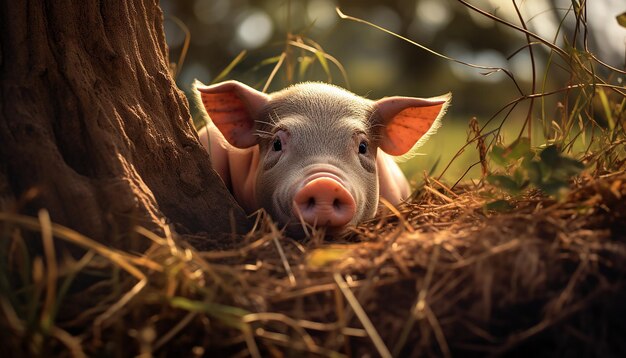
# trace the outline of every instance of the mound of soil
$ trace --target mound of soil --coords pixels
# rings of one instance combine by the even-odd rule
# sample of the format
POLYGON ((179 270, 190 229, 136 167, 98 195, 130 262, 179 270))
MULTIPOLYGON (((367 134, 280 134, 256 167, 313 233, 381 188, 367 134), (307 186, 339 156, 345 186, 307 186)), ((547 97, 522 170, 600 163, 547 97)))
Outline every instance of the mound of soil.
MULTIPOLYGON (((254 230, 242 239, 226 244, 196 236, 162 238, 138 228, 138 234, 153 242, 151 249, 140 255, 74 242, 92 250, 88 260, 62 262, 58 271, 76 275, 63 301, 58 302, 59 311, 52 329, 39 345, 62 355, 129 354, 183 355, 282 356, 286 354, 333 356, 482 356, 486 355, 543 356, 625 356, 626 306, 626 174, 618 173, 602 177, 578 179, 565 200, 556 202, 535 192, 510 201, 512 208, 506 212, 486 212, 484 204, 492 188, 451 190, 434 181, 427 184, 413 201, 398 210, 388 210, 332 243, 317 231, 303 242, 287 238, 265 215, 259 215, 254 230), (203 243, 212 250, 199 251, 188 243, 203 243)), ((24 342, 32 342, 38 331, 19 334, 8 320, 5 350, 33 352, 24 342)))

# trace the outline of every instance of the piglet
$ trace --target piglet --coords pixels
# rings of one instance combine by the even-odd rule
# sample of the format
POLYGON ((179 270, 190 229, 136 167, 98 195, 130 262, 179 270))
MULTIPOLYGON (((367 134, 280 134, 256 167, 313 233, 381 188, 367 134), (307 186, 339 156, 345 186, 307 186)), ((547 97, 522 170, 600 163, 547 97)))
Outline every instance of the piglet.
POLYGON ((194 93, 208 115, 207 126, 199 132, 200 140, 211 154, 212 165, 241 206, 250 214, 262 207, 280 224, 298 227, 303 221, 311 226, 325 227, 328 232, 341 232, 347 227, 373 217, 377 210, 380 195, 395 206, 409 197, 410 189, 407 180, 391 156, 407 155, 440 126, 440 120, 450 100, 450 95, 426 99, 407 97, 389 97, 374 101, 356 95, 337 86, 321 83, 301 83, 271 94, 266 94, 236 81, 228 81, 207 87, 196 80, 194 93))

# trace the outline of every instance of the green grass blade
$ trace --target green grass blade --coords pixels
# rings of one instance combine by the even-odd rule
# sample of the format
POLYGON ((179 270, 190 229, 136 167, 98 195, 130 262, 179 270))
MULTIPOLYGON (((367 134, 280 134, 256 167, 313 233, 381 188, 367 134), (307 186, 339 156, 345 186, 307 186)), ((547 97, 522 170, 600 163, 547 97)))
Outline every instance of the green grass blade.
POLYGON ((615 127, 615 122, 612 113, 608 98, 604 90, 598 88, 597 93, 598 95, 604 111, 609 127, 610 130, 613 131, 615 127))
POLYGON ((274 64, 280 61, 281 55, 277 56, 276 56, 268 58, 265 59, 260 62, 251 69, 250 72, 254 72, 258 70, 262 67, 272 64, 274 64))
POLYGON ((187 311, 194 312, 205 313, 215 318, 232 327, 243 329, 245 325, 241 318, 249 313, 251 313, 243 309, 237 307, 229 306, 211 302, 204 302, 192 300, 182 297, 174 297, 169 301, 172 307, 183 309, 187 311))
POLYGON ((298 73, 300 80, 304 79, 306 75, 306 73, 311 64, 315 61, 315 58, 310 56, 305 56, 303 57, 302 57, 300 62, 299 65, 298 73))
POLYGON ((246 56, 247 52, 246 50, 243 50, 234 58, 218 76, 214 78, 211 84, 214 84, 223 80, 244 58, 246 56))
POLYGON ((328 79, 328 82, 332 82, 332 77, 328 63, 327 59, 325 58, 324 53, 322 50, 318 49, 318 50, 314 52, 315 55, 319 61, 328 79))

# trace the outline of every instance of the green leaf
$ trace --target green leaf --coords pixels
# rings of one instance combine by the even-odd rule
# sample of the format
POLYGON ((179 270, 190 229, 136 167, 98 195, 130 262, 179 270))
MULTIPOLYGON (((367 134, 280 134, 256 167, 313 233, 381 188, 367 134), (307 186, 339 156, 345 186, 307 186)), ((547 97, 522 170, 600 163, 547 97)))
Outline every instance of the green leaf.
POLYGON ((247 51, 243 50, 233 59, 225 69, 221 71, 219 75, 210 83, 214 84, 221 81, 222 80, 233 70, 235 66, 241 62, 247 53, 247 51))
POLYGON ((584 168, 584 165, 576 159, 566 157, 562 157, 559 164, 553 171, 552 177, 556 179, 564 181, 568 181, 572 177, 579 174, 584 168))
POLYGON ((626 28, 626 12, 624 12, 616 17, 618 24, 623 27, 626 28))
POLYGON ((543 150, 540 155, 541 160, 540 164, 542 171, 542 177, 543 181, 553 179, 558 181, 567 182, 571 177, 580 173, 584 169, 584 165, 578 160, 562 155, 554 145, 551 145, 543 150))
POLYGON ((553 170, 555 169, 555 165, 550 165, 547 163, 543 161, 538 161, 540 162, 537 162, 539 167, 541 176, 540 181, 541 179, 540 183, 550 179, 553 175, 553 170))
POLYGON ((507 212, 513 209, 514 208, 508 201, 500 199, 501 200, 496 200, 488 203, 484 205, 484 210, 488 211, 503 212, 507 212))
MULTIPOLYGON (((525 138, 521 138, 506 148, 494 147, 490 153, 495 160, 504 163, 509 163, 506 168, 508 174, 490 175, 485 179, 493 185, 502 189, 513 195, 517 195, 531 185, 547 194, 560 200, 564 198, 569 189, 569 184, 572 177, 579 174, 585 167, 583 163, 576 159, 564 155, 556 144, 550 145, 542 149, 537 156, 534 149, 530 147, 530 142, 525 138)), ((497 206, 502 204, 493 204, 497 206)))
POLYGON ((576 159, 567 157, 562 157, 563 165, 569 170, 572 175, 578 174, 586 167, 583 163, 576 159))
POLYGON ((508 163, 505 157, 504 156, 504 148, 500 146, 496 145, 495 145, 489 153, 489 155, 492 161, 497 165, 502 166, 500 167, 505 167, 508 163))
POLYGON ((530 142, 529 138, 523 137, 517 140, 511 144, 508 148, 508 152, 506 153, 506 157, 510 160, 516 160, 526 155, 531 152, 530 146, 530 142))
POLYGON ((558 165, 559 159, 560 157, 559 152, 556 146, 557 145, 548 145, 540 154, 541 161, 551 167, 554 167, 558 165))
POLYGON ((344 258, 348 254, 353 251, 353 247, 349 245, 332 245, 330 246, 313 250, 308 256, 306 261, 308 266, 320 268, 326 266, 344 258))
POLYGON ((536 186, 540 185, 542 181, 543 177, 540 164, 538 162, 534 161, 529 161, 525 166, 530 183, 536 186))
POLYGON ((568 184, 567 182, 555 179, 551 179, 542 183, 537 187, 547 194, 548 194, 561 200, 568 191, 568 184))
POLYGON ((487 182, 500 188, 512 194, 516 194, 520 192, 520 188, 515 180, 508 176, 502 175, 493 175, 493 174, 486 177, 487 182))
POLYGON ((512 179, 520 186, 523 181, 524 177, 523 172, 520 168, 516 168, 514 172, 513 171, 512 179))

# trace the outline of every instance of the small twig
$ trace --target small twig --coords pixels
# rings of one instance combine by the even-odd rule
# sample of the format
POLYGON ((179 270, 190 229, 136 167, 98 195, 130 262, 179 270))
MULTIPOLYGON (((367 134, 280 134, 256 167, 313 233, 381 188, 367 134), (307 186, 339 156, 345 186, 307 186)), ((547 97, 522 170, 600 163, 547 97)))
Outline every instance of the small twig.
POLYGON ((520 94, 524 94, 519 86, 512 73, 508 70, 504 68, 498 67, 486 66, 474 64, 450 57, 435 51, 419 43, 391 31, 382 27, 362 19, 353 17, 345 14, 337 7, 335 9, 340 18, 362 23, 375 28, 388 34, 403 40, 440 58, 474 68, 490 71, 489 73, 494 72, 503 72, 514 82, 520 94))
POLYGON ((401 331, 400 336, 393 350, 393 356, 398 357, 407 340, 412 329, 416 321, 425 318, 424 312, 426 305, 426 297, 428 293, 434 273, 437 262, 438 262, 440 250, 440 245, 438 244, 434 246, 434 247, 424 280, 423 286, 420 290, 416 301, 411 310, 410 315, 403 328, 401 331))
POLYGON ((454 200, 448 197, 436 190, 425 184, 424 189, 435 195, 443 200, 447 203, 454 203, 454 200))
POLYGON ((434 182, 443 189, 451 196, 455 198, 459 198, 459 195, 452 190, 446 185, 445 185, 439 181, 439 180, 432 177, 429 177, 429 180, 434 182))
POLYGON ((47 274, 46 294, 44 304, 41 313, 41 324, 45 330, 49 329, 53 324, 53 319, 54 305, 56 297, 56 293, 58 273, 58 269, 54 244, 53 239, 52 226, 49 214, 47 210, 41 209, 38 214, 39 221, 41 225, 41 232, 44 250, 46 258, 47 274))
MULTIPOLYGON (((290 336, 276 332, 272 332, 259 328, 256 333, 256 336, 263 339, 271 342, 280 346, 285 347, 291 350, 298 350, 304 353, 312 354, 314 356, 321 356, 337 358, 347 358, 347 356, 338 352, 324 348, 325 347, 315 346, 311 349, 299 342, 294 342, 290 336)), ((247 355, 245 351, 243 355, 247 355)))
POLYGON ((436 317, 429 306, 430 305, 424 305, 424 313, 429 323, 432 328, 441 351, 444 357, 450 357, 452 356, 443 331, 436 317))
POLYGON ((287 54, 286 52, 282 52, 278 61, 274 67, 264 86, 262 90, 262 92, 266 92, 268 89, 275 76, 282 65, 285 59, 287 54))
POLYGON ((197 316, 197 312, 189 312, 188 314, 166 333, 154 344, 153 349, 155 352, 165 345, 168 342, 177 334, 183 329, 197 316))
POLYGON ((514 239, 501 245, 495 246, 491 248, 486 252, 469 258, 462 261, 456 262, 448 266, 447 269, 457 269, 461 268, 466 267, 475 263, 486 259, 492 256, 511 250, 518 248, 521 244, 518 239, 514 239))
MULTIPOLYGON (((499 23, 525 34, 526 35, 534 38, 555 52, 562 56, 563 59, 575 60, 577 64, 581 68, 588 74, 601 84, 607 84, 604 80, 594 73, 593 68, 587 68, 577 57, 572 59, 572 56, 568 55, 566 51, 562 49, 555 44, 524 28, 511 23, 487 12, 471 4, 464 0, 457 0, 468 8, 478 13, 499 23)), ((626 93, 620 91, 624 88, 615 87, 611 86, 612 89, 623 96, 626 96, 626 93)), ((607 68, 620 73, 626 74, 624 71, 608 66, 607 68)), ((605 66, 605 62, 598 61, 601 65, 605 66)), ((591 56, 595 61, 595 56, 591 56)))
POLYGON ((308 320, 299 319, 297 321, 300 326, 307 329, 321 331, 329 331, 327 332, 337 331, 344 335, 356 337, 367 337, 367 333, 363 329, 348 327, 346 327, 342 324, 338 322, 332 323, 326 323, 316 322, 308 320))
MULTIPOLYGON (((346 88, 350 88, 350 84, 348 78, 347 72, 344 67, 339 60, 338 60, 333 56, 324 52, 322 56, 332 62, 339 70, 346 84, 346 88)), ((313 53, 320 51, 314 47, 309 46, 300 42, 293 41, 289 41, 289 45, 297 47, 313 53)), ((308 40, 312 42, 312 40, 308 40)))
POLYGON ((254 338, 254 335, 250 326, 251 325, 245 324, 242 331, 248 350, 249 354, 254 358, 260 358, 262 357, 259 350, 254 338))
POLYGON ((185 23, 175 16, 166 16, 166 18, 172 20, 185 34, 184 42, 178 59, 175 66, 175 70, 173 76, 176 79, 181 70, 187 54, 189 48, 190 42, 191 34, 188 28, 185 23))
POLYGON ((272 239, 276 247, 282 262, 284 268, 288 276, 291 286, 294 287, 297 285, 296 279, 294 274, 287 259, 281 244, 278 239, 277 231, 274 226, 272 229, 273 233, 273 238, 272 239))
POLYGON ((362 307, 356 298, 343 278, 338 272, 333 275, 334 280, 354 312, 360 321, 378 352, 383 358, 391 358, 392 356, 385 344, 362 307))
POLYGON ((298 321, 284 314, 278 313, 266 312, 261 313, 252 313, 247 315, 242 318, 243 322, 250 324, 257 321, 275 321, 280 322, 290 327, 297 332, 306 346, 308 350, 312 351, 316 349, 317 345, 313 339, 299 323, 298 321))
POLYGON ((270 235, 266 235, 262 237, 239 249, 233 250, 218 251, 214 251, 198 252, 197 255, 205 259, 214 260, 229 258, 244 257, 250 252, 262 246, 274 238, 270 235))
POLYGON ((299 205, 296 205, 295 200, 292 205, 293 209, 294 207, 297 215, 303 231, 305 235, 305 237, 311 237, 311 234, 310 234, 305 221, 301 212, 299 205))
MULTIPOLYGON (((341 291, 337 286, 338 285, 333 285, 334 306, 337 318, 337 322, 344 328, 347 324, 346 313, 344 307, 344 300, 341 291)), ((338 343, 343 342, 344 350, 348 356, 352 356, 352 352, 349 339, 344 336, 339 338, 335 341, 338 343)), ((367 332, 364 333, 367 334, 367 332)))
POLYGON ((404 216, 396 207, 383 197, 381 196, 379 199, 382 204, 394 214, 403 225, 409 233, 410 232, 414 232, 414 228, 410 225, 404 216))
POLYGON ((58 327, 53 326, 50 331, 51 336, 55 338, 65 345, 69 351, 72 357, 77 358, 83 358, 87 357, 82 348, 80 339, 70 334, 66 331, 58 327))

